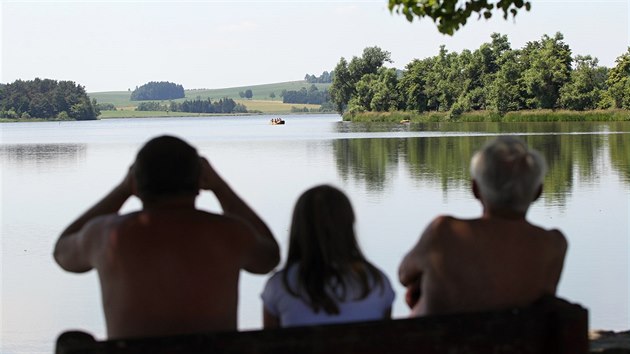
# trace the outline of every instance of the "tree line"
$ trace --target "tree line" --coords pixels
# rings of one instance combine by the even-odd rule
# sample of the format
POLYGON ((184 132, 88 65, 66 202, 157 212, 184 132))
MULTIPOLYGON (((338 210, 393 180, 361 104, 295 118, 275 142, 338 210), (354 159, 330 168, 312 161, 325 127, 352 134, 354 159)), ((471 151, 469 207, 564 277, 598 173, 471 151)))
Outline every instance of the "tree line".
POLYGON ((248 89, 244 91, 239 91, 239 97, 241 98, 252 99, 253 97, 253 91, 250 89, 248 89))
POLYGON ((281 94, 284 103, 314 104, 319 104, 321 105, 327 103, 329 100, 329 95, 327 90, 325 89, 321 91, 314 85, 311 85, 307 90, 304 86, 299 90, 283 90, 281 94))
POLYGON ((329 73, 328 71, 324 71, 320 76, 318 76, 307 74, 305 75, 304 80, 311 84, 316 83, 332 83, 332 80, 334 76, 334 71, 333 71, 329 73))
POLYGON ((244 105, 236 103, 232 98, 225 98, 213 101, 210 98, 202 99, 198 97, 194 100, 186 100, 182 102, 176 102, 172 101, 167 104, 163 104, 159 102, 143 102, 139 103, 136 109, 138 111, 164 111, 179 112, 202 113, 247 113, 247 109, 244 105))
POLYGON ((630 109, 630 50, 616 59, 616 66, 610 69, 599 65, 598 59, 588 55, 573 55, 561 32, 551 37, 544 34, 540 40, 526 43, 522 49, 512 49, 506 35, 493 33, 489 43, 484 43, 475 51, 450 52, 442 45, 437 56, 409 62, 403 71, 384 67, 384 63, 391 63, 390 53, 377 47, 365 48, 361 57, 353 57, 349 62, 342 57, 334 69, 335 75, 329 91, 333 103, 337 112, 390 111, 396 110, 422 112, 435 111, 450 112, 450 117, 455 118, 464 112, 478 110, 488 110, 503 114, 508 112, 529 109, 554 109, 585 110, 615 108, 630 109))
POLYGON ((95 120, 100 113, 95 100, 90 101, 84 87, 72 81, 58 81, 50 79, 41 79, 37 78, 33 80, 17 80, 10 84, 0 85, 0 117, 14 119, 21 118, 25 119, 34 118, 67 120, 71 119, 78 120, 95 120))
POLYGON ((152 100, 163 100, 185 98, 184 86, 169 82, 153 82, 153 81, 138 87, 137 87, 132 91, 130 101, 152 100))

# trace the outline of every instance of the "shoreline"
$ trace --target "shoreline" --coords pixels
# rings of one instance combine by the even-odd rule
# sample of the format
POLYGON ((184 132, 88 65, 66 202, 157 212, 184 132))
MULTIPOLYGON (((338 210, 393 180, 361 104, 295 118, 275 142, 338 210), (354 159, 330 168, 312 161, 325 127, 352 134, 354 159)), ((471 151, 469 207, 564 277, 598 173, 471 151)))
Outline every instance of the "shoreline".
MULTIPOLYGON (((258 112, 236 113, 200 113, 178 112, 152 111, 105 111, 108 112, 129 112, 129 114, 101 115, 94 120, 85 120, 88 121, 93 121, 113 119, 133 119, 156 118, 176 118, 199 117, 214 117, 237 116, 277 116, 300 115, 318 115, 325 114, 336 115, 336 112, 258 112)), ((0 118, 0 124, 5 123, 43 122, 73 122, 78 120, 66 119, 22 118, 17 118, 13 119, 9 118, 0 118)))
POLYGON ((346 113, 342 116, 344 121, 359 122, 379 122, 402 123, 457 122, 580 122, 591 121, 595 122, 630 121, 630 110, 615 109, 615 110, 574 111, 562 110, 526 110, 509 112, 502 116, 495 112, 491 111, 480 111, 466 112, 457 117, 452 117, 449 112, 424 112, 422 113, 401 111, 387 112, 376 112, 346 113))
POLYGON ((590 353, 605 353, 610 349, 612 354, 614 350, 623 350, 623 352, 618 351, 614 351, 614 353, 630 353, 630 330, 622 331, 618 332, 602 330, 590 330, 589 333, 590 353))

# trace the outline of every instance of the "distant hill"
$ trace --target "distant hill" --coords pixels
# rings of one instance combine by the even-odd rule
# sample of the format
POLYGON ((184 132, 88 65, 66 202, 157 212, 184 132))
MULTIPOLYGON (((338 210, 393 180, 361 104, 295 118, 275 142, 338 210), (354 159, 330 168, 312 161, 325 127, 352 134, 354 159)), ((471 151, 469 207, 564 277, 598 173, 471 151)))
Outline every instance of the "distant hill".
MULTIPOLYGON (((274 101, 281 103, 283 98, 279 96, 283 90, 291 91, 292 90, 298 90, 303 87, 307 88, 314 84, 309 83, 304 80, 295 81, 267 84, 215 89, 197 89, 185 90, 185 98, 173 100, 176 101, 182 101, 186 99, 194 99, 198 97, 204 98, 217 99, 226 97, 241 101, 247 106, 247 100, 243 100, 238 93, 243 92, 248 89, 251 89, 253 93, 253 100, 260 101, 274 101), (275 94, 275 98, 269 97, 272 92, 275 94)), ((88 93, 89 98, 94 98, 100 103, 111 103, 118 107, 136 107, 139 101, 130 101, 131 91, 111 91, 109 92, 96 92, 88 93)), ((320 90, 327 88, 332 84, 328 83, 316 83, 315 86, 320 90)), ((290 106, 303 106, 294 104, 286 104, 290 106)))

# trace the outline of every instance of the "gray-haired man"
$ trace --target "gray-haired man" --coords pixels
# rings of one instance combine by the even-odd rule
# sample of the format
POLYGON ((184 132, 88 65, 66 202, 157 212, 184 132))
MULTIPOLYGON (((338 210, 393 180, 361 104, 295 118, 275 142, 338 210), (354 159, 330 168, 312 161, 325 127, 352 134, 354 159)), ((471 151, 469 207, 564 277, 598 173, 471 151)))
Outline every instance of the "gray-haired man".
POLYGON ((402 284, 407 287, 407 302, 412 309, 412 315, 420 315, 487 310, 526 305, 546 294, 554 295, 562 271, 567 245, 565 238, 559 230, 547 230, 531 224, 526 219, 526 213, 531 203, 541 195, 543 178, 546 171, 546 164, 540 154, 528 148, 522 140, 514 137, 500 137, 488 143, 473 156, 471 163, 472 189, 475 196, 483 205, 483 214, 479 219, 463 220, 448 216, 439 216, 426 228, 417 244, 404 258, 399 269, 399 277, 402 284))

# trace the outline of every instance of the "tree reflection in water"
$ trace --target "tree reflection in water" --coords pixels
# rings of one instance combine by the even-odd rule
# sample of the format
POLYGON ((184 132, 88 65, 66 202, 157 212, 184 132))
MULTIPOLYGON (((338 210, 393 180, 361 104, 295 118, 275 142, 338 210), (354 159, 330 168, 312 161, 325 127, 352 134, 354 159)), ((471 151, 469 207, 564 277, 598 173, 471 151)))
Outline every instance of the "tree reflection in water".
MULTIPOLYGON (((401 138, 371 138, 367 137, 335 140, 333 146, 338 172, 344 180, 353 179, 365 183, 368 189, 375 191, 383 191, 401 164, 413 180, 423 183, 438 184, 444 192, 469 184, 469 164, 471 156, 489 139, 498 134, 519 134, 532 147, 540 151, 546 158, 550 170, 545 178, 544 198, 546 202, 564 206, 576 182, 595 182, 602 174, 617 173, 626 185, 630 185, 630 124, 626 122, 600 123, 573 123, 450 123, 433 123, 413 124, 406 127, 411 132, 441 132, 438 136, 433 135, 401 138), (613 172, 603 169, 610 165, 613 172)), ((386 123, 341 125, 339 131, 358 133, 381 131, 388 129, 386 123)), ((394 131, 401 131, 401 125, 391 125, 394 131)))

